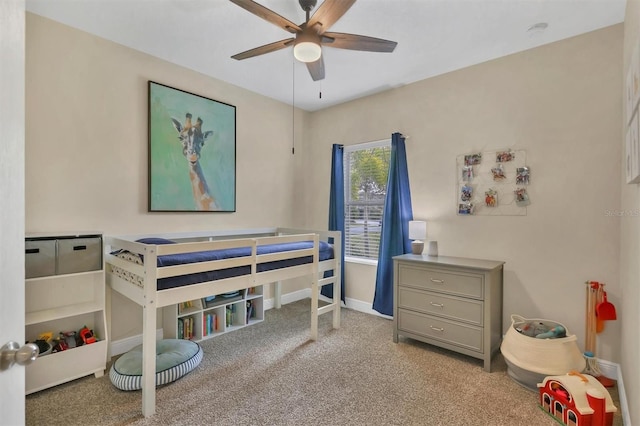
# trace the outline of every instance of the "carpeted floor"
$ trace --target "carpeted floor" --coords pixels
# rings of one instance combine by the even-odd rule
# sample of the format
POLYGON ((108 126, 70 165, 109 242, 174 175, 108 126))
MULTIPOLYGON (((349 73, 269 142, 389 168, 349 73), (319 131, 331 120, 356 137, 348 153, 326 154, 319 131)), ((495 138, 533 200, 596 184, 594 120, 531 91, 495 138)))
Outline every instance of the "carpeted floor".
MULTIPOLYGON (((26 425, 312 425, 480 425, 541 426, 559 424, 537 406, 537 394, 515 383, 508 377, 504 360, 498 355, 492 364, 493 373, 485 373, 479 360, 403 338, 396 345, 392 341, 392 321, 347 309, 342 309, 342 329, 331 330, 330 314, 320 317, 319 341, 309 341, 309 300, 302 300, 265 313, 265 322, 202 342, 204 358, 201 364, 186 376, 157 390, 156 416, 145 419, 141 413, 141 392, 122 392, 112 385, 107 375, 98 379, 91 376, 30 395, 26 399, 26 425)), ((618 414, 616 424, 623 424, 618 414)))

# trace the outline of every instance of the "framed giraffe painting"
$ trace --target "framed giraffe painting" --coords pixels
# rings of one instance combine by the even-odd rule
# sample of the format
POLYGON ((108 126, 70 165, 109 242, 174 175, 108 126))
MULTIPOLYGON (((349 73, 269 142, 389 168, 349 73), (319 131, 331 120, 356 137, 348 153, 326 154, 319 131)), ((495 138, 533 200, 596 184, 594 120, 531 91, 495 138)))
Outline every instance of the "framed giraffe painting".
POLYGON ((236 212, 236 110, 235 106, 161 84, 149 80, 149 163, 148 168, 149 176, 148 207, 149 211, 166 212, 236 212))

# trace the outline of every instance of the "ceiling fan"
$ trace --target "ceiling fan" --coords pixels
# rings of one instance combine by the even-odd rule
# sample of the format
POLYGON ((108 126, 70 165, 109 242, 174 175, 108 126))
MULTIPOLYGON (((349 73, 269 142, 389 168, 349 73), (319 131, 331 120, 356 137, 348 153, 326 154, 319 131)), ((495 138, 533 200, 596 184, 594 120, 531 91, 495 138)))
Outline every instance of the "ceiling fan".
POLYGON ((294 57, 298 60, 306 63, 308 71, 314 81, 322 80, 325 76, 324 64, 321 46, 353 50, 377 52, 391 52, 395 49, 397 42, 367 36, 326 31, 346 13, 356 0, 325 0, 311 17, 310 12, 317 5, 317 0, 299 0, 300 5, 306 13, 306 21, 298 25, 252 0, 230 0, 230 1, 263 19, 296 36, 245 51, 232 56, 233 59, 241 60, 276 51, 290 46, 294 46, 294 57))

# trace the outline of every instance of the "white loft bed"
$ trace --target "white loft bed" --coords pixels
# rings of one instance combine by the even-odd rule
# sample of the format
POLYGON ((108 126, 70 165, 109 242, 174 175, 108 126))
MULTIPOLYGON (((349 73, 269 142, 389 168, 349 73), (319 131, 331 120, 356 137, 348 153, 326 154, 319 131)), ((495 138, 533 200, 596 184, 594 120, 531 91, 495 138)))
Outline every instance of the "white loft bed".
POLYGON ((156 332, 156 310, 169 305, 276 282, 275 297, 275 307, 280 308, 280 281, 309 275, 311 279, 311 339, 318 340, 318 316, 333 311, 332 323, 334 328, 340 327, 341 237, 340 231, 314 231, 277 228, 243 230, 144 235, 114 236, 105 237, 105 257, 107 282, 111 288, 143 307, 143 341, 142 412, 145 417, 155 414, 156 332), (246 251, 246 255, 236 257, 170 266, 157 266, 159 256, 229 250, 240 249, 246 251), (244 274, 166 289, 158 290, 161 280, 191 274, 213 271, 229 271, 229 268, 244 268, 244 274), (335 283, 332 303, 319 308, 319 290, 323 285, 335 283), (276 244, 303 244, 309 247, 259 254, 276 244), (137 264, 114 255, 115 251, 125 251, 144 258, 143 264, 137 264), (320 242, 331 243, 334 255, 328 260, 320 260, 320 247, 327 247, 320 242), (163 245, 135 242, 140 239, 149 237, 167 239, 176 243, 163 245), (296 261, 300 264, 265 270, 264 266, 273 262, 296 261), (138 280, 123 279, 127 275, 136 275, 138 280), (325 271, 334 271, 331 277, 323 278, 325 271))

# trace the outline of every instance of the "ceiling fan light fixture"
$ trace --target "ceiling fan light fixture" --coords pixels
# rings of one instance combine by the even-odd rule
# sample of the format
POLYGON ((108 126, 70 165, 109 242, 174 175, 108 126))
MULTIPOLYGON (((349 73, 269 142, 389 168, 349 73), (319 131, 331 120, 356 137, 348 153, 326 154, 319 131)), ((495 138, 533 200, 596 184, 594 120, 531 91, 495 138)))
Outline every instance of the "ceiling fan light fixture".
POLYGON ((321 48, 319 44, 309 41, 303 41, 295 44, 293 51, 294 53, 294 57, 299 61, 306 63, 314 62, 321 58, 321 48))

